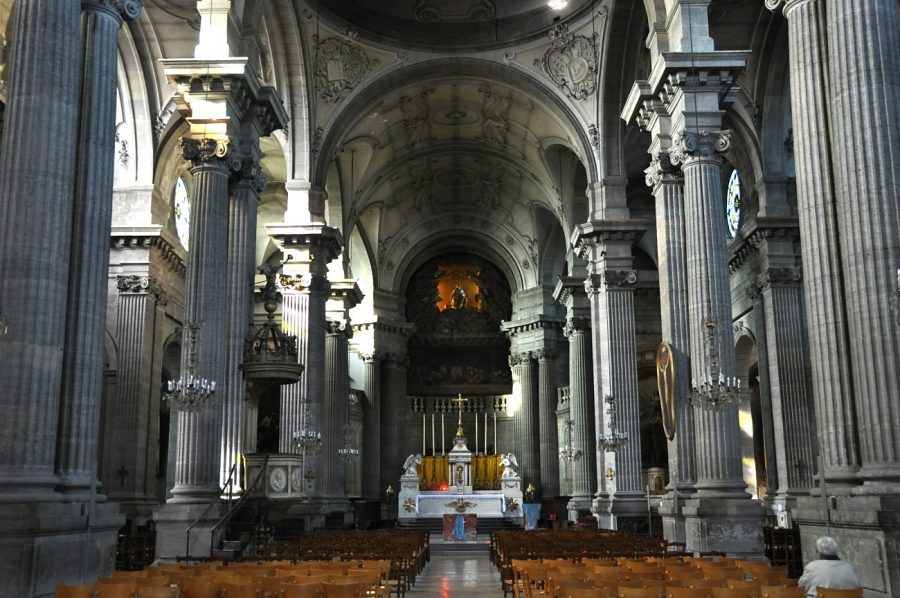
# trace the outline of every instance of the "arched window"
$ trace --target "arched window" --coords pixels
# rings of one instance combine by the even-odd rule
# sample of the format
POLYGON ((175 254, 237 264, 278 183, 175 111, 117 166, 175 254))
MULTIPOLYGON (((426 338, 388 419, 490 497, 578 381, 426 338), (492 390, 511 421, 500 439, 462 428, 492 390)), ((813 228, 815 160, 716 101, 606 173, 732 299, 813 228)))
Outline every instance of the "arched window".
POLYGON ((187 189, 184 180, 179 177, 175 185, 173 197, 173 215, 176 232, 184 248, 188 248, 190 225, 190 204, 187 189))
POLYGON ((730 239, 734 238, 741 224, 741 212, 743 200, 741 181, 738 171, 736 169, 732 171, 729 179, 726 192, 726 218, 730 239))

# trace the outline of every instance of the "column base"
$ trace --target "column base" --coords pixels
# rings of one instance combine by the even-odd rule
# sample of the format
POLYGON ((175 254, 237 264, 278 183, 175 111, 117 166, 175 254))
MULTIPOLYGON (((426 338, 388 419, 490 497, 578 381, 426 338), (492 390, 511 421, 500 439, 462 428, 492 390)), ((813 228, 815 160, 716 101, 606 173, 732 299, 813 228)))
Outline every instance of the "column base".
POLYGON ((684 517, 686 550, 695 553, 716 551, 739 557, 758 557, 764 554, 762 519, 764 511, 759 503, 748 498, 692 497, 684 500, 682 511, 684 517))
POLYGON ((839 557, 851 563, 868 597, 887 597, 900 595, 900 496, 828 496, 829 515, 820 497, 799 497, 792 513, 794 522, 800 526, 801 547, 804 564, 815 558, 815 540, 828 534, 837 540, 839 557))
POLYGON ((114 503, 96 503, 91 507, 86 503, 46 503, 25 502, 17 504, 0 504, 0 576, 3 580, 3 595, 36 598, 53 597, 56 584, 79 584, 94 581, 99 575, 110 575, 114 568, 118 532, 125 522, 114 503))
POLYGON ((226 506, 224 502, 190 504, 169 502, 156 510, 153 516, 156 526, 157 535, 156 542, 156 557, 158 562, 174 562, 177 557, 210 557, 212 548, 212 528, 225 512, 226 506))
POLYGON ((582 496, 575 496, 571 497, 566 506, 569 521, 576 523, 583 517, 591 517, 592 515, 591 509, 592 505, 591 497, 587 494, 582 496))
POLYGON ((684 510, 685 500, 692 498, 692 492, 688 491, 679 491, 677 498, 673 492, 670 492, 661 498, 660 502, 659 513, 662 519, 663 537, 670 542, 677 542, 686 545, 687 541, 685 529, 685 523, 684 510))
POLYGON ((591 512, 597 520, 600 529, 616 530, 643 535, 647 535, 650 531, 650 525, 648 519, 649 512, 646 496, 639 494, 622 494, 618 493, 611 496, 602 496, 594 499, 592 503, 591 512))

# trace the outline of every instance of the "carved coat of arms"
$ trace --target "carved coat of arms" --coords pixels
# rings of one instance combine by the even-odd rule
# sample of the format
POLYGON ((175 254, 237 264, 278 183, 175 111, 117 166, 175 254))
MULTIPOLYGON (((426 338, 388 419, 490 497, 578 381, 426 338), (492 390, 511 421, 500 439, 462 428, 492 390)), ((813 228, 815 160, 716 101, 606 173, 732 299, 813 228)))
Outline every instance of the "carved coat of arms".
POLYGON ((315 72, 317 88, 319 98, 330 103, 336 103, 348 92, 361 82, 368 72, 377 61, 370 60, 363 50, 344 40, 336 38, 329 38, 318 42, 315 72))
POLYGON ((544 55, 540 62, 544 70, 555 84, 570 97, 577 100, 585 99, 595 92, 597 84, 598 60, 595 40, 582 35, 569 34, 567 25, 559 24, 551 29, 552 46, 544 55))

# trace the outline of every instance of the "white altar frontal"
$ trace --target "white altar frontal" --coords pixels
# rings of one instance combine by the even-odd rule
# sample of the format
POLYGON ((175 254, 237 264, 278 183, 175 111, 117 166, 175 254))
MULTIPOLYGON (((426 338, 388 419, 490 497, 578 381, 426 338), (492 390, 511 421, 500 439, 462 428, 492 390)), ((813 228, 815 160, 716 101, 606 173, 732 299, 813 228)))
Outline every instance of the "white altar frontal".
POLYGON ((447 479, 452 482, 446 491, 420 491, 417 467, 421 461, 421 455, 410 455, 405 462, 398 495, 398 516, 400 520, 413 520, 419 518, 437 518, 447 514, 461 513, 494 518, 522 519, 522 503, 523 497, 520 478, 515 468, 515 457, 510 454, 503 458, 504 469, 499 490, 473 490, 472 477, 472 454, 467 445, 467 440, 460 426, 454 439, 454 447, 449 453, 449 468, 447 479))

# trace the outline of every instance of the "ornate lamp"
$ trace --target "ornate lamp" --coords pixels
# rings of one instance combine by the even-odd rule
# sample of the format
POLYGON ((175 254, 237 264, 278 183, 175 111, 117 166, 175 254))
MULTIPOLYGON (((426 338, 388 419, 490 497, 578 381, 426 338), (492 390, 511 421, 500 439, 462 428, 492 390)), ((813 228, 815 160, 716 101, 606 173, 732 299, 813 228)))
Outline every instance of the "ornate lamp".
POLYGON ((189 334, 189 354, 186 375, 182 375, 177 381, 169 380, 167 386, 167 392, 163 395, 163 399, 169 401, 175 410, 186 412, 195 412, 205 407, 215 397, 216 382, 197 376, 196 371, 196 349, 199 326, 194 324, 186 324, 189 334))
POLYGON ((294 445, 302 455, 309 455, 313 456, 318 454, 321 449, 322 443, 322 434, 309 429, 304 429, 300 431, 294 432, 293 437, 294 445))
POLYGON ((608 394, 605 398, 607 405, 607 412, 610 431, 599 436, 598 439, 598 448, 606 452, 615 452, 621 449, 628 441, 628 434, 618 429, 617 426, 615 398, 608 394))
POLYGON ((569 419, 565 421, 566 431, 566 444, 560 449, 559 454, 560 459, 572 463, 580 459, 583 454, 581 450, 575 448, 572 444, 571 438, 574 425, 573 420, 569 419))
POLYGON ((707 330, 706 337, 706 360, 707 372, 698 380, 693 378, 689 395, 692 404, 701 408, 712 411, 719 411, 738 404, 741 398, 740 380, 736 377, 726 377, 720 368, 718 347, 716 335, 719 324, 717 320, 711 317, 706 319, 705 324, 707 330))

